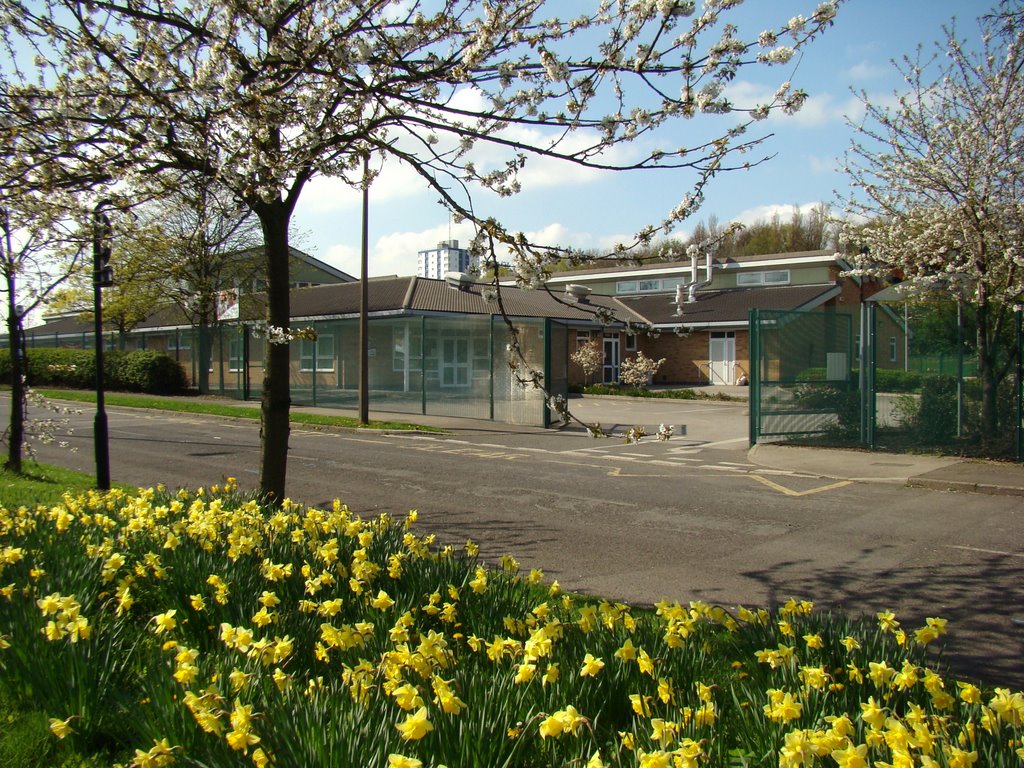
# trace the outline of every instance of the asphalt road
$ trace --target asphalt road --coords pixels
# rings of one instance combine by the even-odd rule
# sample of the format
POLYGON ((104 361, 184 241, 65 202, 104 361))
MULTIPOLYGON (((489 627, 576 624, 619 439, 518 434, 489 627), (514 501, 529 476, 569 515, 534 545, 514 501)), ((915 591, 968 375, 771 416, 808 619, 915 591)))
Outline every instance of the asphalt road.
MULTIPOLYGON (((469 429, 446 436, 378 434, 294 429, 290 443, 288 492, 294 499, 322 505, 337 497, 362 516, 419 509, 422 530, 436 531, 443 542, 478 541, 486 558, 512 553, 527 568, 539 568, 565 588, 633 602, 701 599, 726 605, 773 606, 792 596, 863 615, 891 608, 912 630, 927 616, 948 617, 952 629, 944 656, 959 674, 1024 689, 1024 629, 1012 620, 1023 615, 1024 503, 1017 498, 956 494, 886 485, 851 483, 761 469, 746 461, 746 406, 692 403, 667 405, 595 402, 579 408, 582 418, 622 429, 635 424, 686 423, 687 434, 662 443, 650 437, 638 445, 588 438, 580 431, 469 429)), ((137 485, 200 486, 236 476, 243 488, 257 486, 258 428, 256 422, 126 409, 108 408, 112 480, 137 485)), ((74 418, 73 452, 48 446, 39 451, 41 460, 93 472, 92 410, 74 418)), ((0 418, 7 419, 8 400, 2 399, 0 418)))

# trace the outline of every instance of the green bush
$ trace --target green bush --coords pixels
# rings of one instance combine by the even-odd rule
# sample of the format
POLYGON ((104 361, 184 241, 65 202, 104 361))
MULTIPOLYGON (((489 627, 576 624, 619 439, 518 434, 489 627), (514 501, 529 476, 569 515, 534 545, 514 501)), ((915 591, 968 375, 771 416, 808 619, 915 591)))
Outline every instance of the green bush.
MULTIPOLYGON (((140 350, 131 352, 107 351, 104 357, 104 373, 105 385, 107 389, 167 395, 184 391, 187 386, 186 375, 180 364, 166 355, 152 351, 140 350)), ((34 348, 28 350, 26 380, 30 386, 52 386, 83 389, 96 387, 95 351, 75 349, 34 348)), ((0 382, 11 384, 11 367, 9 350, 3 348, 0 352, 0 382)))
POLYGON ((924 379, 915 428, 923 441, 938 442, 949 440, 956 435, 957 423, 957 383, 955 378, 944 376, 933 376, 924 379))
POLYGON ((179 393, 186 388, 187 382, 184 370, 178 362, 164 354, 151 351, 141 351, 109 353, 109 369, 105 366, 105 377, 111 389, 162 395, 179 393))
MULTIPOLYGON (((917 372, 883 368, 875 368, 875 375, 876 390, 882 392, 914 392, 919 391, 922 385, 923 375, 917 372)), ((796 377, 797 382, 826 382, 826 368, 807 368, 799 372, 796 377)), ((852 381, 857 381, 859 374, 859 368, 853 368, 850 373, 852 381)))

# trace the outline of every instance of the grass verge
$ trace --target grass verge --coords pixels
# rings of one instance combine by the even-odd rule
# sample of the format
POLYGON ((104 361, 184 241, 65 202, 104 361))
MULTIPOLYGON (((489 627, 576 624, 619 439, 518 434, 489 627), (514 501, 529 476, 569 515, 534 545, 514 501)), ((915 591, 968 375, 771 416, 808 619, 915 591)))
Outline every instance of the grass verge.
MULTIPOLYGON (((260 406, 232 405, 200 399, 175 399, 144 395, 107 392, 105 396, 105 404, 115 406, 202 414, 259 420, 260 416, 260 406)), ((371 420, 367 426, 360 425, 357 419, 351 417, 314 414, 293 410, 290 414, 290 422, 310 426, 322 426, 360 429, 415 431, 443 433, 447 430, 413 423, 371 420)), ((35 389, 38 393, 49 399, 89 403, 95 403, 95 393, 90 391, 55 389, 35 389)))
MULTIPOLYGON (((23 471, 21 475, 0 468, 0 506, 9 509, 17 509, 23 506, 33 508, 38 505, 51 506, 60 502, 65 492, 69 491, 73 494, 83 493, 96 487, 96 479, 93 475, 52 465, 26 461, 23 465, 23 471)), ((127 490, 129 486, 122 486, 127 490)))

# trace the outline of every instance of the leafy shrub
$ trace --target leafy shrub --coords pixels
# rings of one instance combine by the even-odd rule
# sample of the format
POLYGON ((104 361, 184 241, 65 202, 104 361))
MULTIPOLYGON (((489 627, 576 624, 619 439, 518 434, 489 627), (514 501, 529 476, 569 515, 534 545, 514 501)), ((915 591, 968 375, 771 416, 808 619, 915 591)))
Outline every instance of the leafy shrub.
POLYGON ((860 394, 858 390, 829 384, 805 383, 794 388, 794 401, 799 408, 835 412, 838 421, 831 431, 837 432, 837 436, 848 436, 859 431, 861 414, 860 394))
POLYGON ((141 350, 135 352, 111 354, 109 372, 105 369, 108 385, 113 389, 162 395, 182 392, 187 386, 186 374, 180 364, 165 354, 141 350))
MULTIPOLYGON (((187 385, 186 375, 179 363, 166 355, 152 351, 141 350, 131 352, 109 351, 104 354, 104 370, 105 386, 110 389, 159 394, 173 394, 183 391, 187 385)), ((28 349, 26 378, 30 386, 54 386, 83 389, 94 388, 96 383, 95 354, 93 350, 47 348, 28 349)), ((11 368, 9 350, 3 348, 0 352, 0 382, 11 383, 11 368)))
MULTIPOLYGON (((894 393, 919 391, 922 385, 923 376, 917 372, 883 368, 876 368, 875 373, 876 391, 894 393)), ((826 382, 826 368, 807 368, 799 372, 796 377, 797 382, 826 382)), ((851 373, 851 380, 856 381, 859 375, 859 368, 852 368, 851 373)))
POLYGON ((925 377, 923 383, 917 420, 914 427, 923 441, 938 442, 949 440, 956 435, 957 421, 957 383, 955 378, 944 376, 925 377))

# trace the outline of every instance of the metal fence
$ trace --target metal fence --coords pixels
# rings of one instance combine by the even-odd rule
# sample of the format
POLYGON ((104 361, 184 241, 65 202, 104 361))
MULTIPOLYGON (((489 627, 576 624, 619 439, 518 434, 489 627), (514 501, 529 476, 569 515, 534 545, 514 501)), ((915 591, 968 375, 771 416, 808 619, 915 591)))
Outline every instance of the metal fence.
POLYGON ((906 337, 914 332, 896 311, 870 302, 863 305, 857 315, 835 311, 750 311, 750 443, 793 442, 898 452, 934 451, 959 455, 1022 460, 1024 439, 1021 318, 1018 312, 1013 332, 1004 340, 1002 352, 1004 372, 993 394, 994 422, 982 411, 982 387, 970 342, 961 342, 958 353, 915 355, 906 337))

